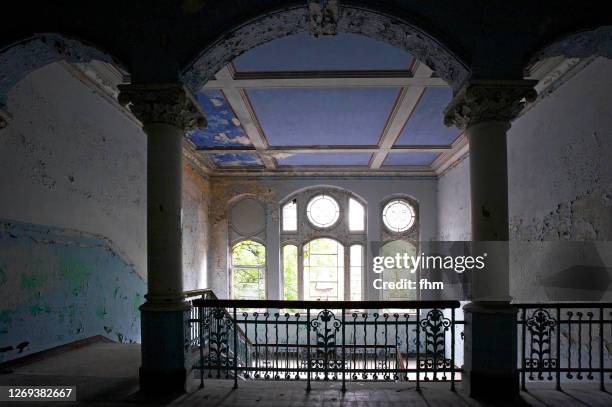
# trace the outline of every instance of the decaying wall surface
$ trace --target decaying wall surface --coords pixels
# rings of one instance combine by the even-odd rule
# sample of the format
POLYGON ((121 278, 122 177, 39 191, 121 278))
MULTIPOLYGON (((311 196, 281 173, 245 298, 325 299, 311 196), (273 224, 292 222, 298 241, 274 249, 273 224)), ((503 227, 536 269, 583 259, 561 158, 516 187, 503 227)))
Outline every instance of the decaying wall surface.
POLYGON ((469 160, 465 157, 438 179, 438 214, 439 240, 444 241, 466 241, 471 239, 471 218, 470 195, 469 164, 469 160))
POLYGON ((611 275, 612 253, 612 144, 612 60, 598 58, 520 118, 513 124, 508 141, 509 163, 509 204, 511 240, 522 242, 545 242, 534 244, 527 251, 518 247, 513 253, 511 289, 516 300, 596 300, 612 298, 612 291, 606 288, 611 275), (581 281, 597 281, 594 287, 580 285, 581 281), (600 242, 584 244, 571 241, 600 242), (542 253, 535 258, 524 253, 533 254, 542 253), (579 259, 579 268, 575 268, 575 259, 579 259))
MULTIPOLYGON (((612 116, 609 109, 612 104, 612 60, 598 58, 513 122, 508 138, 509 182, 509 204, 511 251, 511 294, 515 301, 595 300, 610 299, 612 292, 607 288, 612 272, 609 267, 612 262, 612 171, 612 116), (596 282, 593 286, 580 284, 580 280, 596 282)), ((469 165, 467 158, 438 179, 440 240, 469 239, 470 233, 469 212, 469 165)))
MULTIPOLYGON (((115 341, 140 341, 140 315, 138 310, 146 292, 146 137, 140 128, 123 113, 70 74, 61 64, 52 64, 31 73, 10 91, 7 98, 12 114, 11 124, 0 132, 0 270, 0 362, 94 335, 103 335, 115 341)), ((184 276, 186 289, 202 288, 206 285, 209 182, 186 163, 183 184, 184 276)))
MULTIPOLYGON (((220 298, 226 298, 229 292, 228 269, 228 210, 233 203, 244 197, 255 197, 266 206, 266 224, 268 299, 279 299, 281 290, 279 272, 279 234, 280 230, 279 213, 279 202, 299 190, 317 186, 329 186, 341 188, 356 194, 366 203, 368 241, 375 242, 380 240, 381 232, 381 203, 389 196, 400 194, 408 195, 419 202, 420 230, 420 240, 434 240, 437 235, 437 209, 436 180, 431 178, 413 179, 399 178, 371 177, 359 179, 344 178, 296 177, 262 177, 239 180, 227 177, 211 177, 211 247, 209 267, 209 286, 220 298)), ((368 284, 370 291, 367 295, 371 297, 379 293, 368 284)), ((366 267, 365 275, 374 279, 374 274, 366 267)), ((365 265, 372 264, 369 258, 365 265)))
POLYGON ((12 359, 67 343, 97 335, 103 335, 119 342, 138 342, 140 338, 140 324, 139 307, 143 301, 146 290, 146 284, 140 275, 118 255, 109 241, 101 237, 77 231, 2 220, 0 224, 0 297, 2 301, 0 308, 0 362, 12 359))
POLYGON ((209 180, 195 170, 191 165, 184 163, 183 178, 183 200, 182 204, 183 234, 183 274, 184 290, 190 290, 207 288, 207 265, 210 231, 209 212, 211 191, 209 180))

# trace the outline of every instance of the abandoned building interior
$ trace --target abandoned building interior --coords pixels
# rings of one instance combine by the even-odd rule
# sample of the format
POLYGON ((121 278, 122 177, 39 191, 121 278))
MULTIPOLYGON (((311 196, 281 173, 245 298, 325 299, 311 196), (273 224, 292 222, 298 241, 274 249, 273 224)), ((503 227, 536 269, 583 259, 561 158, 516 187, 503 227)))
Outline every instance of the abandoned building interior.
POLYGON ((78 401, 143 401, 132 394, 188 392, 173 401, 196 405, 297 405, 477 405, 477 398, 502 402, 519 398, 531 405, 612 405, 612 354, 612 292, 609 286, 612 255, 612 24, 602 13, 563 1, 564 7, 500 2, 338 2, 334 0, 294 2, 277 0, 261 2, 132 2, 119 17, 106 10, 88 19, 86 5, 50 6, 46 13, 16 9, 13 22, 0 30, 0 385, 76 385, 78 401), (508 250, 492 251, 493 265, 473 278, 468 295, 449 298, 429 294, 427 284, 400 291, 382 283, 400 281, 404 271, 396 266, 372 272, 374 255, 419 254, 429 242, 501 242, 508 250))

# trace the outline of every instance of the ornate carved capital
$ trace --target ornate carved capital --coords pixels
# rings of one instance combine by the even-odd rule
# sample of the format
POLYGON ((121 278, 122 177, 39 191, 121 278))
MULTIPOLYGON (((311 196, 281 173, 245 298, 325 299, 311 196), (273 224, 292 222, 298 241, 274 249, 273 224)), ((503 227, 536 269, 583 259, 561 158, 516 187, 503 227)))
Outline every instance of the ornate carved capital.
POLYGON ((534 86, 538 81, 532 80, 473 80, 464 84, 446 109, 444 120, 445 125, 465 128, 478 123, 489 121, 511 121, 520 113, 526 103, 533 102, 537 96, 534 86))
POLYGON ((181 83, 169 83, 167 84, 141 84, 119 85, 119 92, 118 100, 120 104, 127 107, 143 124, 160 123, 172 125, 185 131, 206 127, 206 118, 196 102, 181 83))
POLYGON ((321 35, 336 35, 338 30, 339 10, 338 0, 308 0, 309 20, 309 29, 312 35, 318 37, 321 35))

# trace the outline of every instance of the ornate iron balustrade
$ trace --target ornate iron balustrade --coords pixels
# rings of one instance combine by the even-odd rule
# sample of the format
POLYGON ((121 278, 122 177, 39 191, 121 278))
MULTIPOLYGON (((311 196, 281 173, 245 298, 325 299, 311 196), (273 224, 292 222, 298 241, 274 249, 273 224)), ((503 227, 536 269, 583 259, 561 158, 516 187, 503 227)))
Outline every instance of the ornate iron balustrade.
POLYGON ((605 392, 605 382, 612 379, 612 303, 558 303, 556 304, 515 304, 518 308, 519 346, 519 368, 522 390, 526 390, 527 381, 555 381, 557 390, 561 390, 561 382, 589 380, 599 380, 600 389, 605 392))
MULTIPOLYGON (((226 309, 218 309, 206 308, 194 306, 194 301, 199 300, 219 300, 212 290, 208 289, 189 291, 185 292, 186 301, 190 302, 192 306, 190 311, 189 322, 189 335, 187 339, 191 355, 191 360, 198 360, 204 357, 202 353, 204 349, 213 349, 213 354, 218 354, 233 355, 233 349, 222 348, 222 344, 227 342, 228 337, 234 339, 234 329, 236 329, 237 351, 237 362, 240 366, 245 364, 245 360, 241 356, 247 354, 252 347, 251 342, 239 326, 231 325, 229 327, 219 326, 207 326, 207 332, 202 332, 202 325, 193 321, 217 321, 221 319, 228 320, 232 318, 226 309), (212 312, 223 312, 224 317, 220 318, 212 312)), ((203 380, 203 371, 200 369, 200 380, 203 380)), ((220 356, 218 360, 223 360, 220 356)))
POLYGON ((190 320, 191 327, 197 325, 199 357, 193 368, 199 372, 202 387, 205 377, 233 379, 236 388, 239 379, 288 380, 306 380, 306 389, 310 390, 312 381, 341 381, 344 392, 347 381, 377 380, 384 381, 414 381, 418 390, 422 381, 448 381, 452 390, 460 376, 455 357, 456 340, 462 330, 463 321, 456 321, 455 314, 459 301, 403 301, 369 302, 272 301, 197 299, 192 304, 198 310, 190 320), (239 333, 243 333, 248 342, 242 347, 239 333), (283 309, 303 310, 297 313, 282 312, 283 309), (381 312, 384 308, 395 310, 389 313, 381 312))

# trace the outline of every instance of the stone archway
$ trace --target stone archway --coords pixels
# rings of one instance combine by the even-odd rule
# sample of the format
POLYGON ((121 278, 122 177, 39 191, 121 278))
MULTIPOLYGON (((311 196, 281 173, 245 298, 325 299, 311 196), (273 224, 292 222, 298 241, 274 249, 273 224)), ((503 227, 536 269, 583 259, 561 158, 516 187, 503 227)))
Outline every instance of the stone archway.
MULTIPOLYGON (((424 30, 410 23, 380 12, 343 4, 338 9, 336 21, 330 22, 326 20, 320 23, 326 25, 333 24, 332 28, 326 26, 321 29, 326 32, 340 32, 364 35, 406 50, 435 71, 437 75, 445 79, 456 91, 470 74, 466 61, 461 59, 445 45, 424 30)), ((193 92, 202 88, 208 80, 212 79, 216 73, 237 56, 266 42, 289 35, 312 30, 312 15, 307 7, 304 6, 263 15, 232 30, 200 53, 195 60, 183 70, 182 79, 187 88, 193 92)))

